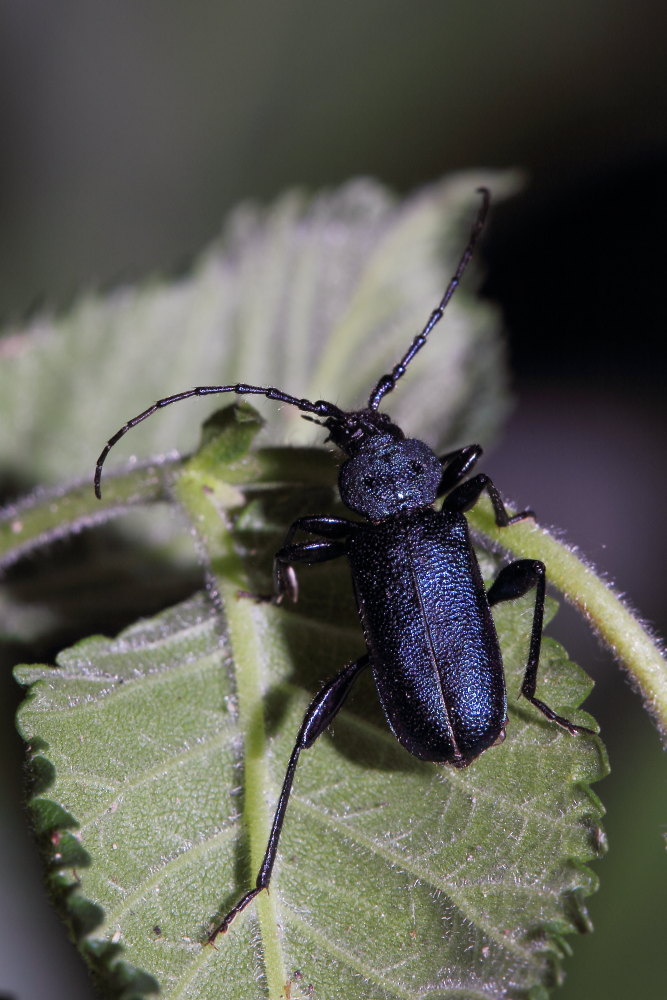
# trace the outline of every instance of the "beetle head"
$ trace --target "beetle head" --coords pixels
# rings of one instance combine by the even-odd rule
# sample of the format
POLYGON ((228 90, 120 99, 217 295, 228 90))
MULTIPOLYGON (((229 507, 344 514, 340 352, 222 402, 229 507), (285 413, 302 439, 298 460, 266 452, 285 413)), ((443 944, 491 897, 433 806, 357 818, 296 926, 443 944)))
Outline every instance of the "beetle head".
POLYGON ((377 521, 402 512, 430 505, 435 501, 442 474, 441 464, 437 456, 424 442, 414 439, 398 438, 390 433, 383 433, 366 438, 359 449, 342 465, 339 475, 339 487, 341 498, 347 507, 372 521, 377 521))

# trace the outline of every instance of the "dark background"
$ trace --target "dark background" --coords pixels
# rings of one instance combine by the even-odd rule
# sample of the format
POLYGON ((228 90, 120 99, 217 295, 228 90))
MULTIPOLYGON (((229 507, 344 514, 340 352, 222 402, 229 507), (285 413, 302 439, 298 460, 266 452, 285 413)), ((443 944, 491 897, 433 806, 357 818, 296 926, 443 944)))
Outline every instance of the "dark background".
MULTIPOLYGON (((482 4, 465 0, 342 0, 335 4, 306 0, 90 2, 6 3, 0 15, 0 318, 15 322, 39 301, 62 309, 79 289, 138 279, 150 272, 179 268, 216 233, 224 213, 243 197, 270 199, 287 186, 337 184, 353 175, 372 174, 402 192, 456 168, 519 165, 529 180, 524 195, 497 207, 485 245, 487 292, 504 306, 518 403, 503 440, 485 465, 506 495, 535 508, 544 524, 559 525, 664 634, 665 488, 664 265, 667 90, 663 4, 620 0, 564 0, 556 5, 519 0, 482 4)), ((589 705, 601 720, 615 775, 596 788, 607 806, 611 855, 597 867, 604 886, 589 904, 598 933, 574 944, 563 998, 661 996, 665 977, 664 768, 658 737, 614 665, 569 613, 560 612, 556 634, 568 633, 568 648, 599 680, 589 705)), ((43 897, 36 858, 19 814, 21 746, 12 733, 13 690, 3 681, 2 766, 8 803, 0 864, 0 988, 19 999, 82 1000, 92 995, 85 973, 43 897)))

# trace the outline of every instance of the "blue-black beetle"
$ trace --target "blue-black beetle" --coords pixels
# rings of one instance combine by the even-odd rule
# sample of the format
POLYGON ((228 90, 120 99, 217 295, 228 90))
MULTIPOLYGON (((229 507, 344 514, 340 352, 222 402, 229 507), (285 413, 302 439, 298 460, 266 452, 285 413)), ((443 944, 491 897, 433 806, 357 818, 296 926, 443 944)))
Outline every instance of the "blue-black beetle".
POLYGON ((276 388, 242 384, 198 387, 160 400, 124 425, 108 442, 96 463, 95 490, 99 498, 103 462, 111 448, 126 432, 161 408, 192 396, 227 393, 264 395, 316 417, 346 457, 339 471, 339 490, 343 503, 364 520, 317 516, 302 517, 292 524, 274 562, 277 600, 297 598, 295 563, 313 564, 344 556, 348 557, 368 652, 325 684, 309 706, 291 754, 265 854, 254 888, 245 894, 210 935, 211 943, 261 890, 268 887, 300 751, 311 746, 338 713, 356 677, 370 666, 388 723, 400 743, 417 758, 466 767, 486 749, 503 741, 507 722, 505 681, 499 644, 490 608, 496 603, 521 596, 534 586, 536 594, 529 652, 521 693, 549 719, 572 733, 593 733, 561 717, 535 696, 545 600, 545 566, 540 560, 516 560, 503 568, 487 593, 483 583, 464 514, 486 490, 491 500, 497 525, 504 526, 533 515, 529 510, 510 516, 497 489, 484 473, 467 478, 483 451, 478 445, 470 445, 439 457, 420 440, 406 439, 401 429, 379 410, 379 403, 394 387, 441 317, 462 277, 483 228, 489 205, 489 191, 481 188, 482 203, 462 257, 440 303, 393 370, 379 378, 364 409, 346 412, 328 401, 300 399, 276 388), (298 531, 313 536, 314 540, 293 542, 298 531), (446 497, 438 510, 433 506, 440 495, 446 497))

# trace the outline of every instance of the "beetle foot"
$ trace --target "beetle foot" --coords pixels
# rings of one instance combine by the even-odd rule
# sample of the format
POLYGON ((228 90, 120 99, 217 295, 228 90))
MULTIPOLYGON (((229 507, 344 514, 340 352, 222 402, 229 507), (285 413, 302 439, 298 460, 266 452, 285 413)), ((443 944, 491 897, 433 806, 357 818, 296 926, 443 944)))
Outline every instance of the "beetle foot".
POLYGON ((510 525, 527 519, 531 519, 535 520, 535 515, 534 511, 530 509, 526 509, 526 510, 519 512, 508 519, 508 525, 510 525))
POLYGON ((255 897, 265 887, 261 886, 253 889, 245 893, 239 901, 228 913, 224 918, 214 929, 208 936, 205 942, 215 948, 215 942, 218 936, 226 933, 234 919, 255 897))
POLYGON ((276 594, 273 600, 275 604, 282 604, 286 600, 296 603, 298 599, 299 590, 296 572, 292 566, 286 565, 281 567, 280 572, 276 578, 276 594))

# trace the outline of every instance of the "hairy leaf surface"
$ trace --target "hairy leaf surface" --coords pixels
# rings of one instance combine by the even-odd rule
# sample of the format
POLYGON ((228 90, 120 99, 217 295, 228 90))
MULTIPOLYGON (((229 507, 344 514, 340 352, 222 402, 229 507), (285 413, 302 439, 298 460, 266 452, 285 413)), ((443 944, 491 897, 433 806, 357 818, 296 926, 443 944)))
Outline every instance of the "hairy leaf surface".
MULTIPOLYGON (((374 180, 360 179, 314 197, 298 191, 289 192, 268 207, 247 203, 232 213, 221 234, 182 277, 81 296, 65 315, 39 314, 20 328, 6 330, 0 344, 0 401, 5 420, 0 422, 0 448, 4 469, 28 481, 57 482, 87 475, 104 441, 124 421, 160 397, 204 383, 248 382, 278 386, 301 397, 328 398, 342 406, 360 406, 383 370, 393 364, 439 300, 462 249, 479 201, 475 188, 486 183, 497 200, 517 186, 510 173, 470 171, 432 185, 401 201, 374 180)), ((469 277, 448 308, 447 335, 431 339, 428 356, 415 362, 408 387, 401 385, 392 397, 394 418, 438 448, 455 436, 487 440, 496 430, 506 404, 498 314, 490 304, 477 301, 468 292, 475 282, 469 277), (414 399, 421 400, 421 411, 415 414, 414 399)), ((118 449, 116 461, 131 454, 152 457, 162 452, 193 448, 197 427, 220 401, 172 407, 134 431, 131 441, 118 449)), ((260 403, 261 411, 270 418, 264 440, 278 443, 319 440, 316 430, 288 407, 260 403)))
MULTIPOLYGON (((255 878, 288 757, 303 713, 322 681, 364 650, 345 565, 326 565, 301 572, 299 604, 277 608, 239 593, 265 594, 271 587, 271 559, 288 525, 298 514, 334 512, 332 456, 321 450, 270 448, 270 442, 322 433, 289 408, 259 401, 269 421, 259 450, 248 450, 260 423, 245 405, 212 419, 195 459, 129 470, 109 482, 102 509, 82 488, 40 494, 5 511, 0 539, 5 563, 143 502, 175 501, 192 530, 209 583, 208 592, 125 629, 117 638, 87 638, 59 656, 57 666, 22 667, 19 679, 32 687, 19 719, 33 762, 32 816, 49 864, 49 883, 106 995, 129 1000, 160 991, 167 1000, 335 998, 461 1000, 488 997, 536 999, 558 978, 564 933, 587 926, 582 899, 596 884, 585 862, 601 853, 600 805, 588 786, 605 772, 598 740, 566 735, 517 697, 533 611, 530 597, 496 610, 508 677, 511 713, 507 739, 463 772, 415 761, 387 730, 370 678, 364 678, 330 731, 301 760, 272 884, 211 948, 206 933, 255 878)), ((364 180, 313 199, 291 193, 268 209, 244 208, 183 279, 86 298, 63 318, 42 317, 3 343, 0 395, 13 416, 0 440, 11 475, 48 481, 88 473, 103 443, 116 426, 156 398, 207 381, 264 383, 345 406, 361 406, 379 375, 396 361, 443 292, 476 207, 475 186, 489 182, 498 194, 511 180, 467 173, 398 203, 378 185, 364 180)), ((492 434, 505 402, 494 311, 471 300, 462 288, 448 309, 446 336, 434 336, 386 407, 398 423, 439 450, 492 434)), ((105 550, 70 592, 73 613, 110 623, 123 600, 141 607, 142 579, 100 582, 105 550)), ((118 456, 191 446, 199 414, 188 405, 170 407, 119 445, 118 456)), ((557 710, 574 718, 590 684, 554 643, 545 642, 537 692, 557 710)), ((183 556, 156 531, 155 505, 118 554, 154 538, 149 574, 163 580, 183 556)), ((20 636, 43 634, 60 619, 59 594, 39 590, 44 623, 21 617, 20 636)), ((29 599, 19 586, 5 606, 9 631, 29 599)))
MULTIPOLYGON (((275 547, 274 533, 304 493, 321 507, 326 497, 276 486, 242 487, 241 435, 230 449, 228 427, 222 454, 214 438, 188 466, 180 491, 205 546, 224 611, 202 596, 126 631, 115 640, 88 639, 60 656, 58 668, 23 668, 20 680, 33 685, 20 724, 46 774, 55 771, 32 804, 40 828, 58 827, 52 875, 70 912, 85 897, 104 914, 101 927, 83 926, 83 948, 101 955, 106 981, 135 984, 135 969, 152 976, 169 999, 226 997, 306 997, 311 983, 317 997, 403 998, 527 997, 557 979, 563 933, 587 926, 581 899, 596 883, 583 863, 600 853, 599 803, 587 785, 605 771, 597 740, 565 734, 516 697, 526 656, 532 608, 530 597, 496 610, 507 669, 511 713, 507 739, 463 771, 416 761, 390 735, 368 678, 363 680, 333 728, 301 760, 271 890, 241 915, 214 948, 205 943, 208 929, 254 879, 289 753, 304 710, 321 681, 363 650, 344 568, 317 567, 301 574, 303 598, 294 608, 277 608, 238 594, 238 586, 250 580, 243 567, 275 547), (248 504, 210 478, 210 469, 226 464, 248 504), (99 941, 122 944, 122 964, 99 941), (229 517, 235 527, 231 537, 221 527, 229 517)), ((591 685, 553 641, 544 641, 539 691, 552 706, 572 716, 591 685)), ((280 464, 287 471, 293 457, 286 451, 280 464)))

